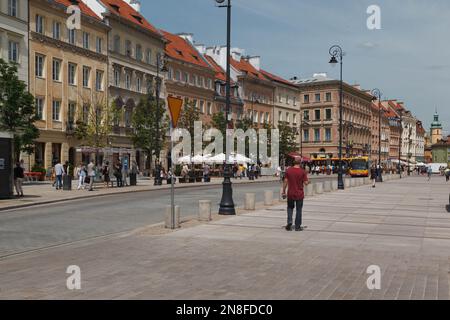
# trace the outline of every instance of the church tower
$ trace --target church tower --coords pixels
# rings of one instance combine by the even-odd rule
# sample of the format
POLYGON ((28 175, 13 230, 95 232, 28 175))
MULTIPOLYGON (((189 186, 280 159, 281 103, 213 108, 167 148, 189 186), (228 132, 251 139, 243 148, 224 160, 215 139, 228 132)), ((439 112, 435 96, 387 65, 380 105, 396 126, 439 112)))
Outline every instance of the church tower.
POLYGON ((431 142, 432 144, 436 144, 438 141, 442 140, 442 130, 443 128, 441 123, 439 120, 439 115, 436 108, 435 116, 434 114, 434 120, 431 125, 431 131, 430 129, 431 135, 431 142))

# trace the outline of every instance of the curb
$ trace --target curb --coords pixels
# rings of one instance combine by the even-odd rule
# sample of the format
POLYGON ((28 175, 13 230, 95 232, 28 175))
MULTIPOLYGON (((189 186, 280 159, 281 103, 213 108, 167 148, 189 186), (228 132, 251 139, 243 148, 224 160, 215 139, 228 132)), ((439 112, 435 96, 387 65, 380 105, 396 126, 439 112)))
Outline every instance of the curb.
MULTIPOLYGON (((0 208, 0 212, 36 206, 45 205, 56 203, 68 202, 73 201, 92 198, 97 197, 102 197, 118 195, 134 193, 150 192, 155 191, 166 190, 170 190, 170 185, 164 185, 163 187, 159 188, 139 190, 132 190, 112 193, 98 194, 94 193, 90 195, 88 194, 71 198, 63 199, 57 199, 51 200, 32 203, 14 205, 0 208)), ((204 185, 205 184, 199 185, 200 184, 194 185, 187 183, 185 184, 179 184, 175 189, 193 188, 197 188, 211 186, 219 186, 223 183, 216 183, 204 185)), ((257 184, 275 182, 279 181, 279 179, 273 179, 275 180, 256 181, 258 180, 239 182, 234 185, 247 184, 252 184, 259 183, 257 184)))

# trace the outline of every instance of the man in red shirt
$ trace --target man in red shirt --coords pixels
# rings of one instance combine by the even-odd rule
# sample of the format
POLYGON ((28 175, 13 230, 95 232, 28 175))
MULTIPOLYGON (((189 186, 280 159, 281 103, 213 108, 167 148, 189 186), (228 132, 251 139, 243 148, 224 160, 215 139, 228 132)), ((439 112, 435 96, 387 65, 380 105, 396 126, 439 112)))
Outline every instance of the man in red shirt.
POLYGON ((293 167, 289 168, 286 172, 284 181, 283 186, 283 191, 282 195, 285 200, 286 196, 286 188, 288 188, 287 198, 288 200, 288 205, 287 212, 288 214, 286 230, 288 231, 292 231, 293 217, 293 211, 296 206, 296 210, 295 231, 303 231, 302 222, 302 212, 304 196, 304 186, 309 184, 309 182, 306 171, 301 168, 301 159, 295 159, 293 167))

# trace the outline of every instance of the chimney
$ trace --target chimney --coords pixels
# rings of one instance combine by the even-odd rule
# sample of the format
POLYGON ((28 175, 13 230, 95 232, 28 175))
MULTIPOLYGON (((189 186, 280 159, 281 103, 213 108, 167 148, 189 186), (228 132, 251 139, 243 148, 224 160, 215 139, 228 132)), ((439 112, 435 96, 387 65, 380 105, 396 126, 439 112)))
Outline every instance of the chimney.
POLYGON ((242 56, 243 56, 244 50, 239 48, 232 48, 231 51, 231 55, 234 60, 239 61, 241 60, 242 56))
POLYGON ((141 4, 139 0, 124 0, 126 3, 130 5, 133 9, 139 13, 140 13, 141 9, 141 4))
POLYGON ((259 71, 260 69, 260 64, 261 60, 260 56, 255 56, 251 57, 248 57, 247 59, 250 64, 257 70, 259 71))
POLYGON ((194 35, 191 33, 178 33, 177 35, 179 36, 185 40, 191 43, 192 44, 194 44, 194 35))
POLYGON ((196 44, 195 46, 196 50, 200 52, 203 56, 204 55, 207 53, 207 49, 205 45, 203 44, 196 44))

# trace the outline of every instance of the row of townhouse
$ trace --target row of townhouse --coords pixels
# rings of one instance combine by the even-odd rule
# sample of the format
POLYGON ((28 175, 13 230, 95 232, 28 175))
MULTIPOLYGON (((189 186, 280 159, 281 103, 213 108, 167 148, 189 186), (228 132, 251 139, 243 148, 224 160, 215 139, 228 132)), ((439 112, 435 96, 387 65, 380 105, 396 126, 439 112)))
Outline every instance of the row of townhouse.
MULTIPOLYGON (((133 0, 8 0, 1 2, 0 25, 0 55, 3 59, 19 63, 19 77, 28 83, 30 92, 35 96, 40 136, 36 143, 35 153, 23 158, 30 169, 35 163, 50 168, 56 161, 87 162, 93 155, 93 149, 75 136, 76 121, 87 121, 92 114, 91 109, 98 104, 113 105, 119 116, 115 117, 113 130, 108 140, 107 147, 102 149, 100 161, 107 159, 114 161, 125 156, 131 161, 136 160, 141 167, 146 163, 146 155, 134 149, 131 139, 133 109, 149 93, 155 94, 158 83, 157 79, 162 79, 159 89, 161 100, 170 95, 181 97, 196 106, 204 123, 209 124, 214 114, 225 111, 226 58, 226 46, 207 46, 195 43, 192 33, 176 34, 154 27, 140 12, 140 2, 133 0), (69 29, 66 24, 70 15, 66 9, 75 5, 81 10, 81 29, 69 29)), ((276 128, 280 122, 286 123, 296 133, 299 153, 314 160, 337 157, 339 149, 339 81, 328 78, 326 74, 316 74, 311 78, 286 80, 262 68, 260 56, 247 56, 242 48, 232 48, 231 61, 231 99, 230 120, 234 125, 246 118, 251 120, 256 128, 268 124, 276 128)), ((396 137, 402 135, 401 155, 405 157, 412 153, 419 158, 421 154, 420 142, 405 143, 406 138, 420 141, 416 119, 399 103, 392 101, 374 102, 371 94, 358 86, 344 83, 343 118, 344 155, 369 155, 374 159, 378 156, 379 104, 383 108, 381 137, 383 160, 393 158, 396 137), (395 124, 401 113, 404 124, 398 128, 408 125, 408 130, 396 130, 395 124)), ((163 163, 169 163, 167 149, 160 154, 163 163)))

